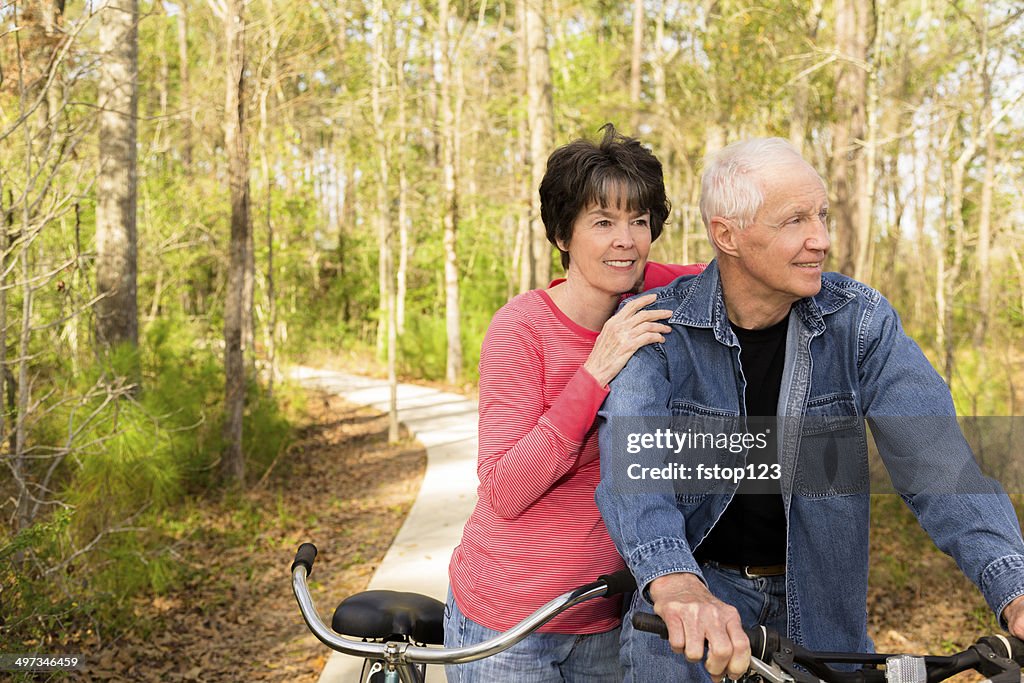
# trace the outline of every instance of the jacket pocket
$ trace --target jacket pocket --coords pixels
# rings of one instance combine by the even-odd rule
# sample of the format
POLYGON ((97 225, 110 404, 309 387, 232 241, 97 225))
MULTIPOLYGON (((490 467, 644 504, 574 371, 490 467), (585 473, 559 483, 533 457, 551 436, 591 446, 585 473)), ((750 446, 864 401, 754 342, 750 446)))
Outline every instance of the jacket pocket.
POLYGON ((708 495, 732 495, 736 480, 727 478, 723 473, 743 467, 747 448, 742 439, 746 431, 744 418, 735 412, 703 406, 692 402, 676 400, 671 403, 672 432, 675 436, 674 452, 670 456, 686 475, 677 485, 675 490, 676 504, 681 508, 698 504, 705 500, 708 495))
POLYGON ((862 493, 868 490, 869 480, 868 455, 864 420, 858 413, 853 394, 832 394, 813 399, 808 402, 806 413, 801 420, 800 441, 796 466, 795 489, 798 494, 810 497, 821 497, 862 493))

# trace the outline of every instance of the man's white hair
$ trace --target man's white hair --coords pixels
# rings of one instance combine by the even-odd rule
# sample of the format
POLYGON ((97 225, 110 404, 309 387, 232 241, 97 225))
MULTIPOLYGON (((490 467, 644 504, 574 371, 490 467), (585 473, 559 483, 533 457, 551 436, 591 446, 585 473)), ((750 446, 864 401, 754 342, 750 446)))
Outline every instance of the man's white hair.
POLYGON ((710 222, 713 217, 729 218, 737 221, 741 229, 746 227, 754 218, 764 201, 762 179, 765 171, 790 163, 795 160, 804 161, 801 155, 787 140, 777 137, 764 138, 754 138, 732 143, 709 157, 702 176, 699 206, 703 222, 710 235, 710 222))

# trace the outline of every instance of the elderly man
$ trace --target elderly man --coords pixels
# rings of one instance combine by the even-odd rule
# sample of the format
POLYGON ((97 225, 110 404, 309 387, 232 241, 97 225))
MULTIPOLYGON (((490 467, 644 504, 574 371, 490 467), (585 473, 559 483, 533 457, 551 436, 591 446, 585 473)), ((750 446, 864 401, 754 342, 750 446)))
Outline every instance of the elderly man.
POLYGON ((892 482, 940 549, 952 555, 1011 633, 1024 637, 1024 544, 1012 505, 998 485, 982 476, 960 431, 948 389, 901 325, 891 305, 869 286, 822 269, 830 246, 827 191, 821 178, 786 141, 776 138, 744 141, 725 148, 711 160, 702 178, 701 213, 717 257, 701 275, 678 280, 659 291, 654 307, 673 311, 665 341, 641 348, 613 383, 604 407, 600 438, 602 480, 596 498, 611 536, 640 586, 629 612, 652 610, 666 620, 670 642, 623 626, 621 658, 630 681, 715 680, 746 671, 750 648, 742 627, 763 623, 814 649, 867 651, 873 648, 866 629, 868 559, 869 481, 865 418, 892 482))

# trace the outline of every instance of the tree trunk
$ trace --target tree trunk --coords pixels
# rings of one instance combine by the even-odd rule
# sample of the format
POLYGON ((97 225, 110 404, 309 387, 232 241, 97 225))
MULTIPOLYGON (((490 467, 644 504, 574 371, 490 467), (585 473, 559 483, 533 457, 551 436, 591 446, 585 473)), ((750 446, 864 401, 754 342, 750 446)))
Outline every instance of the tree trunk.
POLYGON ((187 176, 191 172, 193 149, 192 103, 191 102, 187 20, 188 6, 188 0, 177 0, 178 12, 176 17, 179 64, 179 73, 180 103, 182 126, 182 162, 187 176))
POLYGON ((7 394, 8 385, 8 365, 7 350, 8 328, 8 304, 9 272, 8 267, 9 255, 8 251, 13 220, 13 215, 4 202, 4 175, 0 172, 0 450, 4 450, 9 453, 13 450, 8 442, 9 425, 8 420, 12 417, 4 407, 4 400, 7 394))
POLYGON ((348 208, 350 178, 346 175, 348 170, 346 164, 347 154, 343 151, 339 153, 335 149, 337 135, 332 135, 331 141, 333 165, 336 190, 336 207, 335 212, 337 223, 337 246, 335 250, 338 262, 337 277, 342 286, 342 303, 341 318, 343 323, 347 323, 349 316, 349 305, 350 296, 344 284, 346 275, 346 225, 348 208))
MULTIPOLYGON (((924 226, 928 224, 928 190, 929 186, 928 177, 931 143, 926 141, 924 150, 918 149, 916 141, 911 141, 913 148, 911 157, 913 165, 913 174, 915 181, 915 188, 913 193, 914 217, 916 228, 916 247, 922 258, 915 261, 916 271, 922 283, 928 282, 928 267, 924 260, 930 255, 931 245, 929 236, 924 226)), ((912 297, 914 317, 918 320, 925 320, 925 297, 912 297)))
POLYGON ((168 115, 170 76, 169 56, 166 44, 166 10, 162 4, 153 6, 153 12, 159 19, 159 27, 156 31, 154 48, 158 56, 159 65, 156 83, 158 98, 158 115, 150 146, 153 151, 159 153, 163 138, 168 115))
MULTIPOLYGON (((520 206, 516 228, 515 251, 519 277, 518 290, 524 292, 534 287, 536 266, 534 255, 531 216, 534 204, 533 191, 531 184, 533 172, 530 156, 530 132, 529 111, 524 111, 517 121, 518 136, 517 141, 518 162, 512 172, 518 183, 518 201, 520 206)), ((516 45, 518 72, 518 85, 524 94, 528 89, 528 45, 526 29, 526 0, 516 0, 516 45)))
POLYGON ((864 212, 869 212, 869 207, 864 204, 862 185, 866 177, 866 158, 863 146, 866 130, 867 84, 865 67, 868 53, 868 38, 867 33, 871 6, 856 0, 835 0, 835 42, 839 56, 835 84, 835 110, 838 118, 832 125, 832 189, 834 197, 831 209, 836 221, 834 248, 837 270, 857 278, 859 239, 864 212))
POLYGON ((996 144, 993 107, 992 76, 990 72, 988 24, 986 14, 986 3, 982 2, 978 7, 976 29, 979 33, 979 50, 981 57, 980 75, 982 94, 981 126, 985 128, 978 137, 984 136, 983 148, 985 156, 985 166, 981 189, 976 256, 977 260, 978 286, 978 317, 973 333, 974 346, 981 346, 987 333, 991 315, 991 285, 990 258, 992 235, 992 215, 996 160, 998 149, 996 144))
MULTIPOLYGON (((343 282, 345 282, 346 272, 345 262, 348 257, 346 246, 346 236, 349 226, 356 226, 359 220, 357 184, 358 168, 353 156, 346 153, 346 165, 344 199, 344 210, 342 214, 342 220, 341 231, 339 235, 339 258, 342 265, 340 273, 343 282)), ((343 301, 342 320, 349 321, 352 317, 352 304, 353 298, 346 285, 343 301)))
POLYGON ((708 120, 705 131, 705 157, 717 152, 728 144, 728 132, 725 125, 721 122, 708 120))
POLYGON ((10 460, 11 473, 15 484, 17 500, 14 528, 19 531, 23 526, 22 519, 27 511, 28 501, 24 484, 24 458, 17 452, 13 429, 10 420, 16 420, 14 406, 7 403, 8 392, 14 393, 10 363, 7 353, 8 345, 8 291, 11 287, 9 264, 10 259, 9 250, 13 235, 14 219, 12 203, 13 199, 12 193, 8 192, 8 203, 4 203, 4 174, 0 172, 0 448, 10 460))
POLYGON ((254 312, 255 304, 255 238, 250 214, 244 252, 242 313, 243 349, 247 365, 247 371, 251 376, 256 377, 255 316, 254 312))
POLYGON ((459 290, 457 248, 457 235, 459 204, 457 185, 455 126, 451 89, 452 79, 451 47, 449 37, 449 0, 439 0, 439 29, 440 57, 442 61, 440 91, 442 164, 443 182, 443 205, 442 209, 443 243, 445 256, 444 273, 445 288, 447 349, 446 360, 446 382, 456 384, 461 376, 462 354, 459 303, 459 290))
MULTIPOLYGON (((1017 275, 1017 302, 1018 310, 1024 310, 1024 266, 1020 254, 1021 249, 1009 249, 1009 254, 1017 275)), ((1014 415, 1018 414, 1012 409, 1007 411, 1007 415, 1014 415)), ((1011 292, 1007 292, 1008 298, 1011 292)), ((1024 202, 1019 203, 1024 204, 1024 202)))
POLYGON ((229 267, 224 322, 226 388, 224 437, 227 445, 222 462, 222 475, 229 484, 245 485, 245 465, 242 440, 246 382, 245 342, 247 337, 245 311, 247 281, 252 281, 246 271, 251 265, 248 252, 251 239, 248 150, 246 140, 245 83, 245 16, 246 0, 227 0, 224 20, 227 69, 225 111, 225 145, 228 154, 231 203, 229 267))
POLYGON ((390 442, 397 442, 399 437, 399 427, 397 415, 396 338, 396 317, 391 217, 391 203, 389 195, 389 163, 390 149, 382 97, 388 87, 387 66, 383 28, 387 25, 382 0, 375 0, 373 6, 373 76, 371 86, 371 106, 378 159, 377 198, 377 223, 379 246, 380 301, 383 315, 379 328, 384 330, 383 338, 386 346, 387 370, 389 389, 389 419, 388 438, 390 442))
POLYGON ((978 317, 974 332, 974 340, 976 347, 984 344, 991 318, 992 297, 991 292, 991 269, 992 215, 997 150, 994 127, 989 127, 986 136, 985 149, 986 159, 981 194, 976 255, 977 259, 978 285, 978 317))
MULTIPOLYGON (((32 521, 29 510, 30 494, 28 489, 27 454, 28 423, 30 418, 30 412, 32 389, 29 374, 35 293, 31 253, 33 245, 29 243, 22 246, 19 256, 19 264, 22 278, 21 325, 19 334, 17 364, 16 399, 17 408, 15 412, 13 462, 13 473, 18 491, 15 530, 19 531, 29 526, 32 521)), ((30 221, 29 202, 22 202, 22 226, 20 239, 27 240, 30 221)))
MULTIPOLYGON (((884 183, 886 190, 882 193, 889 196, 892 203, 890 216, 886 223, 887 229, 887 239, 881 254, 872 258, 872 263, 884 259, 880 269, 879 281, 875 288, 890 292, 898 292, 900 273, 899 266, 903 261, 900 255, 906 252, 901 248, 903 218, 907 210, 907 201, 903 194, 905 188, 901 182, 897 161, 901 156, 898 141, 893 147, 894 154, 886 158, 882 166, 880 184, 884 183)), ((922 252, 917 259, 924 262, 927 252, 922 252)))
POLYGON ((792 95, 791 115, 789 121, 788 140, 802 155, 807 134, 808 112, 808 103, 810 92, 810 85, 806 79, 802 79, 794 84, 792 95))
MULTIPOLYGON (((789 117, 789 131, 788 138, 791 144, 803 155, 810 117, 809 111, 811 90, 810 75, 808 74, 793 84, 791 113, 789 117)), ((814 0, 805 17, 806 36, 808 41, 812 43, 816 41, 823 10, 822 0, 814 0)))
MULTIPOLYGON (((42 0, 40 9, 42 13, 41 19, 45 36, 48 43, 54 46, 54 54, 57 50, 56 47, 62 27, 65 4, 64 0, 42 0)), ((46 90, 46 106, 44 113, 47 128, 53 128, 63 106, 64 94, 62 80, 58 75, 46 90)))
MULTIPOLYGON (((674 198, 669 228, 663 232, 661 252, 666 258, 684 263, 690 263, 690 239, 695 236, 692 229, 692 206, 686 198, 687 192, 683 185, 681 166, 686 166, 685 156, 677 152, 686 145, 681 136, 670 133, 655 143, 655 150, 662 161, 667 195, 674 198)), ((678 45, 666 38, 666 27, 670 20, 667 0, 661 0, 654 24, 654 37, 651 46, 652 54, 650 63, 653 92, 654 116, 652 124, 667 130, 673 128, 673 121, 677 120, 668 97, 667 67, 672 63, 679 50, 678 45)))
MULTIPOLYGON (((269 142, 266 134, 269 127, 267 101, 270 92, 277 84, 277 59, 270 58, 270 72, 260 89, 258 101, 259 105, 260 124, 258 137, 259 141, 262 182, 264 186, 264 223, 266 231, 267 262, 266 267, 266 290, 267 316, 265 338, 268 370, 267 383, 267 394, 272 397, 277 376, 276 340, 277 314, 274 263, 273 180, 271 172, 269 142)), ((267 51, 273 56, 278 49, 280 40, 276 24, 269 20, 268 25, 267 51)), ((271 0, 264 0, 264 10, 269 18, 273 10, 271 0)))
POLYGON ((405 60, 400 58, 396 66, 398 110, 398 133, 399 137, 398 166, 399 177, 398 210, 399 253, 396 276, 395 313, 396 335, 401 336, 405 330, 405 310, 407 290, 407 279, 409 255, 409 210, 408 155, 407 151, 409 146, 407 112, 405 98, 405 60))
POLYGON ((639 127, 640 118, 641 78, 643 51, 644 23, 645 19, 644 8, 644 0, 633 0, 631 61, 629 94, 630 98, 630 106, 633 113, 631 122, 632 128, 631 134, 636 134, 639 127))
POLYGON ((99 342, 107 348, 123 344, 138 346, 136 187, 137 89, 138 52, 137 41, 138 0, 111 0, 101 11, 101 60, 98 98, 100 111, 99 134, 99 176, 97 182, 96 227, 96 280, 98 293, 102 298, 96 303, 96 331, 99 342))
POLYGON ((872 70, 868 75, 867 120, 866 128, 867 134, 863 156, 863 162, 858 169, 857 191, 858 209, 858 218, 856 242, 857 248, 854 270, 854 277, 865 282, 870 282, 872 277, 871 268, 871 257, 873 249, 872 223, 873 219, 873 199, 877 183, 876 165, 877 161, 878 124, 878 102, 879 98, 877 74, 872 70))
MULTIPOLYGON (((965 179, 968 167, 976 154, 977 146, 973 137, 966 142, 963 152, 954 160, 950 170, 950 189, 941 193, 943 197, 948 197, 949 234, 945 235, 945 230, 940 231, 944 238, 939 257, 943 277, 939 291, 941 303, 939 321, 941 328, 941 342, 938 349, 943 353, 944 375, 948 384, 952 382, 955 364, 956 339, 954 333, 954 310, 950 303, 954 298, 954 291, 960 279, 963 262, 966 237, 966 228, 963 215, 965 191, 965 179), (952 241, 951 255, 949 244, 950 237, 952 241)), ((946 144, 942 147, 948 149, 950 145, 946 144)))
POLYGON ((540 217, 539 198, 536 193, 546 169, 546 160, 554 145, 553 89, 544 15, 545 9, 544 0, 525 0, 527 53, 527 115, 530 128, 531 180, 531 229, 533 258, 535 267, 530 288, 546 287, 551 279, 551 246, 546 237, 544 227, 540 217))
POLYGON ((671 61, 665 45, 665 29, 667 18, 667 0, 661 1, 655 25, 655 37, 653 47, 654 55, 651 61, 654 92, 655 111, 659 120, 664 121, 668 120, 666 108, 667 102, 667 92, 666 65, 671 61))
MULTIPOLYGON (((943 225, 937 230, 935 269, 935 282, 934 289, 936 308, 936 326, 935 330, 936 338, 936 352, 943 354, 947 348, 947 328, 949 321, 947 300, 948 278, 946 266, 947 236, 947 227, 943 225)), ((948 386, 951 382, 952 368, 948 362, 950 357, 944 356, 942 365, 943 375, 948 386)), ((944 216, 949 208, 950 202, 947 198, 944 203, 944 216)), ((946 184, 944 179, 942 185, 946 184)))

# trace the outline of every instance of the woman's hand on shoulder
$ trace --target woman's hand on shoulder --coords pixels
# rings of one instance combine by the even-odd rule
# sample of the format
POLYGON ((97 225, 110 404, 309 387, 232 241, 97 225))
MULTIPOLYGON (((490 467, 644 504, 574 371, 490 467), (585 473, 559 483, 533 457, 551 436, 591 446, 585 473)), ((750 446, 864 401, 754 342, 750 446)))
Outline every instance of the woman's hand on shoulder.
POLYGON ((589 356, 583 367, 595 378, 601 386, 606 386, 622 369, 638 348, 648 344, 665 341, 664 335, 672 329, 659 321, 672 317, 672 310, 640 310, 655 301, 656 294, 646 294, 634 298, 629 301, 605 323, 589 356))

